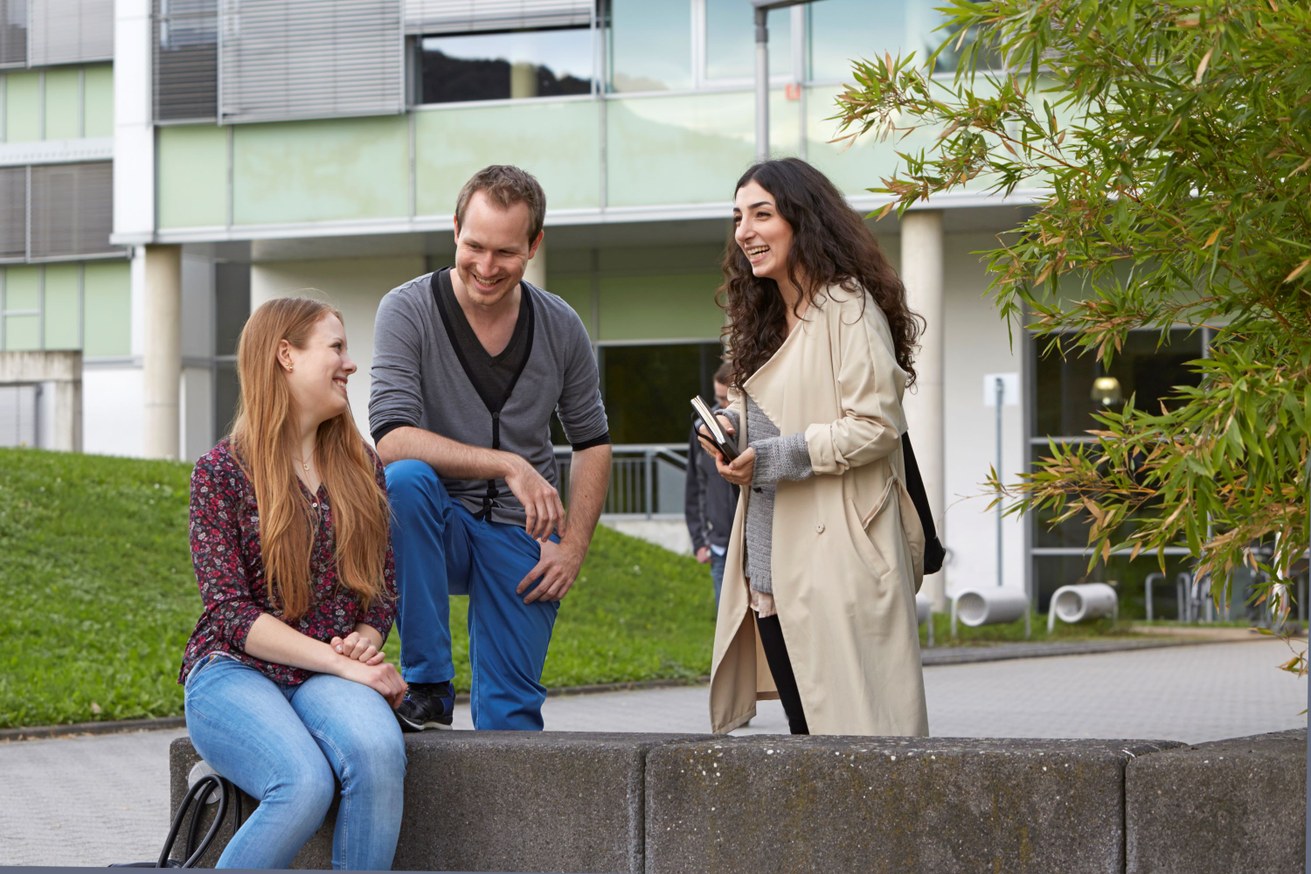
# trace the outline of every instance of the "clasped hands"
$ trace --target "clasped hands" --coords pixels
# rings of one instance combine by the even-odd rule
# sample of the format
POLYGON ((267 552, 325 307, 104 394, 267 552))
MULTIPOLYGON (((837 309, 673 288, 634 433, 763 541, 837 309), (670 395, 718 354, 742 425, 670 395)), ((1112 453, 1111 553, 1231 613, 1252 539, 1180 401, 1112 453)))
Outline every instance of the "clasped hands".
POLYGON ((353 631, 345 637, 334 636, 329 642, 334 651, 352 663, 343 669, 342 676, 373 688, 386 699, 393 709, 401 705, 407 690, 407 685, 394 665, 385 662, 385 653, 367 636, 357 631, 353 631))

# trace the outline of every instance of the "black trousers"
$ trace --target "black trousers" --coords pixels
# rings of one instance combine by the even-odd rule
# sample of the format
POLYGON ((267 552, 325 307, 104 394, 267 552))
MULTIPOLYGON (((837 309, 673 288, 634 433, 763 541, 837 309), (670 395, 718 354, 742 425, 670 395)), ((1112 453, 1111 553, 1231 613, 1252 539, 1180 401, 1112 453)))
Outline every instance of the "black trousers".
POLYGON ((767 617, 756 617, 756 623, 765 655, 787 717, 791 735, 808 735, 809 731, 795 679, 777 614, 767 617))

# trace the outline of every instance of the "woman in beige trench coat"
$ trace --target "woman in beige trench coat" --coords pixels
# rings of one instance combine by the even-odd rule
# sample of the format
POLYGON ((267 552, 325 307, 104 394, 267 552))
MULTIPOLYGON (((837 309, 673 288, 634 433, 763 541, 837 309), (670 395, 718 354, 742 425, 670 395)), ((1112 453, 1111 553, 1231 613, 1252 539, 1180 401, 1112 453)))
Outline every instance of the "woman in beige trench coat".
POLYGON ((914 598, 921 581, 924 534, 906 488, 900 436, 906 427, 900 399, 914 378, 913 351, 921 322, 906 306, 904 288, 860 218, 826 177, 798 158, 757 163, 738 181, 734 204, 735 236, 724 258, 726 335, 734 368, 734 393, 724 424, 736 432, 741 453, 731 464, 714 451, 720 475, 742 487, 730 544, 716 630, 710 696, 712 729, 724 733, 749 721, 759 699, 781 697, 792 733, 925 736, 928 732, 914 598))

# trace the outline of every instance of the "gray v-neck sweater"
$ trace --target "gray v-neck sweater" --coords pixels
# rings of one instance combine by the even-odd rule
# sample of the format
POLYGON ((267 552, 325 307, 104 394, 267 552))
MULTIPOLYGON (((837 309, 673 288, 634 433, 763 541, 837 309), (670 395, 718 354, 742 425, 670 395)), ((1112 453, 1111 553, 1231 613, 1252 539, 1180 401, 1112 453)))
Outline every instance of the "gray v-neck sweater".
MULTIPOLYGON (((530 297, 527 311, 532 321, 527 359, 499 413, 489 410, 467 375, 465 361, 451 340, 434 296, 433 274, 423 275, 392 290, 381 300, 376 317, 369 409, 370 429, 375 442, 395 427, 419 427, 469 445, 510 451, 526 459, 545 479, 560 488, 550 433, 550 414, 557 413, 567 438, 576 451, 609 442, 608 425, 600 394, 596 360, 582 320, 561 298, 529 283, 521 283, 522 292, 530 297)), ((438 473, 449 494, 472 512, 498 522, 522 525, 526 519, 522 506, 502 480, 463 480, 438 473)))

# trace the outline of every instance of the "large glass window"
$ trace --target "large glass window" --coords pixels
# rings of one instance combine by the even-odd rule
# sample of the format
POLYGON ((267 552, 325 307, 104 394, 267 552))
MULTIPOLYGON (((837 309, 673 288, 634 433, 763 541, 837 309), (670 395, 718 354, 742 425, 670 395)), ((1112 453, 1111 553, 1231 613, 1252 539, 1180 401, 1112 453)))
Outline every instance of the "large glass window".
POLYGON ((635 92, 691 89, 693 83, 692 62, 692 4, 686 0, 654 4, 648 0, 611 0, 610 15, 609 88, 615 92, 635 92))
MULTIPOLYGON (((719 83, 748 81, 754 76, 755 40, 752 6, 740 0, 675 0, 659 4, 643 0, 611 0, 610 13, 609 89, 614 92, 684 91, 719 83)), ((776 77, 787 77, 793 73, 792 10, 787 8, 768 13, 770 74, 776 77)))
POLYGON ((919 57, 924 54, 923 48, 911 35, 916 16, 912 14, 917 0, 887 3, 872 3, 867 0, 824 0, 804 6, 809 36, 807 50, 807 80, 849 80, 853 60, 880 57, 886 52, 898 53, 915 50, 919 57))
POLYGON ((720 363, 720 345, 716 342, 649 345, 601 346, 599 357, 603 392, 612 440, 616 444, 657 444, 686 445, 690 435, 691 412, 689 400, 695 393, 710 396, 712 375, 720 363))
MULTIPOLYGON (((1136 408, 1154 410, 1171 403, 1174 386, 1198 385, 1200 377, 1185 364, 1204 355, 1205 337, 1201 331, 1172 330, 1163 338, 1155 331, 1132 332, 1109 368, 1101 365, 1090 355, 1062 355, 1048 350, 1049 339, 1030 337, 1034 382, 1030 403, 1030 450, 1035 461, 1048 454, 1048 442, 1065 443, 1089 439, 1086 431, 1099 427, 1093 416, 1100 410, 1120 408, 1132 395, 1136 408)), ((1146 610, 1148 576, 1153 577, 1153 611, 1156 618, 1173 618, 1178 612, 1177 584, 1189 571, 1184 548, 1167 550, 1167 573, 1161 576, 1155 555, 1130 560, 1127 554, 1116 554, 1088 569, 1087 519, 1075 518, 1053 527, 1050 513, 1034 513, 1030 517, 1033 590, 1038 610, 1046 610, 1052 593, 1060 586, 1084 582, 1106 582, 1116 586, 1123 616, 1143 616, 1146 610)))
MULTIPOLYGON (((705 23, 704 78, 708 80, 733 79, 750 79, 754 76, 755 62, 755 38, 752 7, 740 0, 705 0, 704 13, 705 23)), ((793 71, 791 9, 785 8, 769 12, 767 19, 769 42, 769 67, 771 76, 787 76, 793 71)))
POLYGON ((420 103, 435 103, 591 94, 595 83, 593 40, 591 28, 569 28, 425 36, 418 41, 420 57, 420 103))

